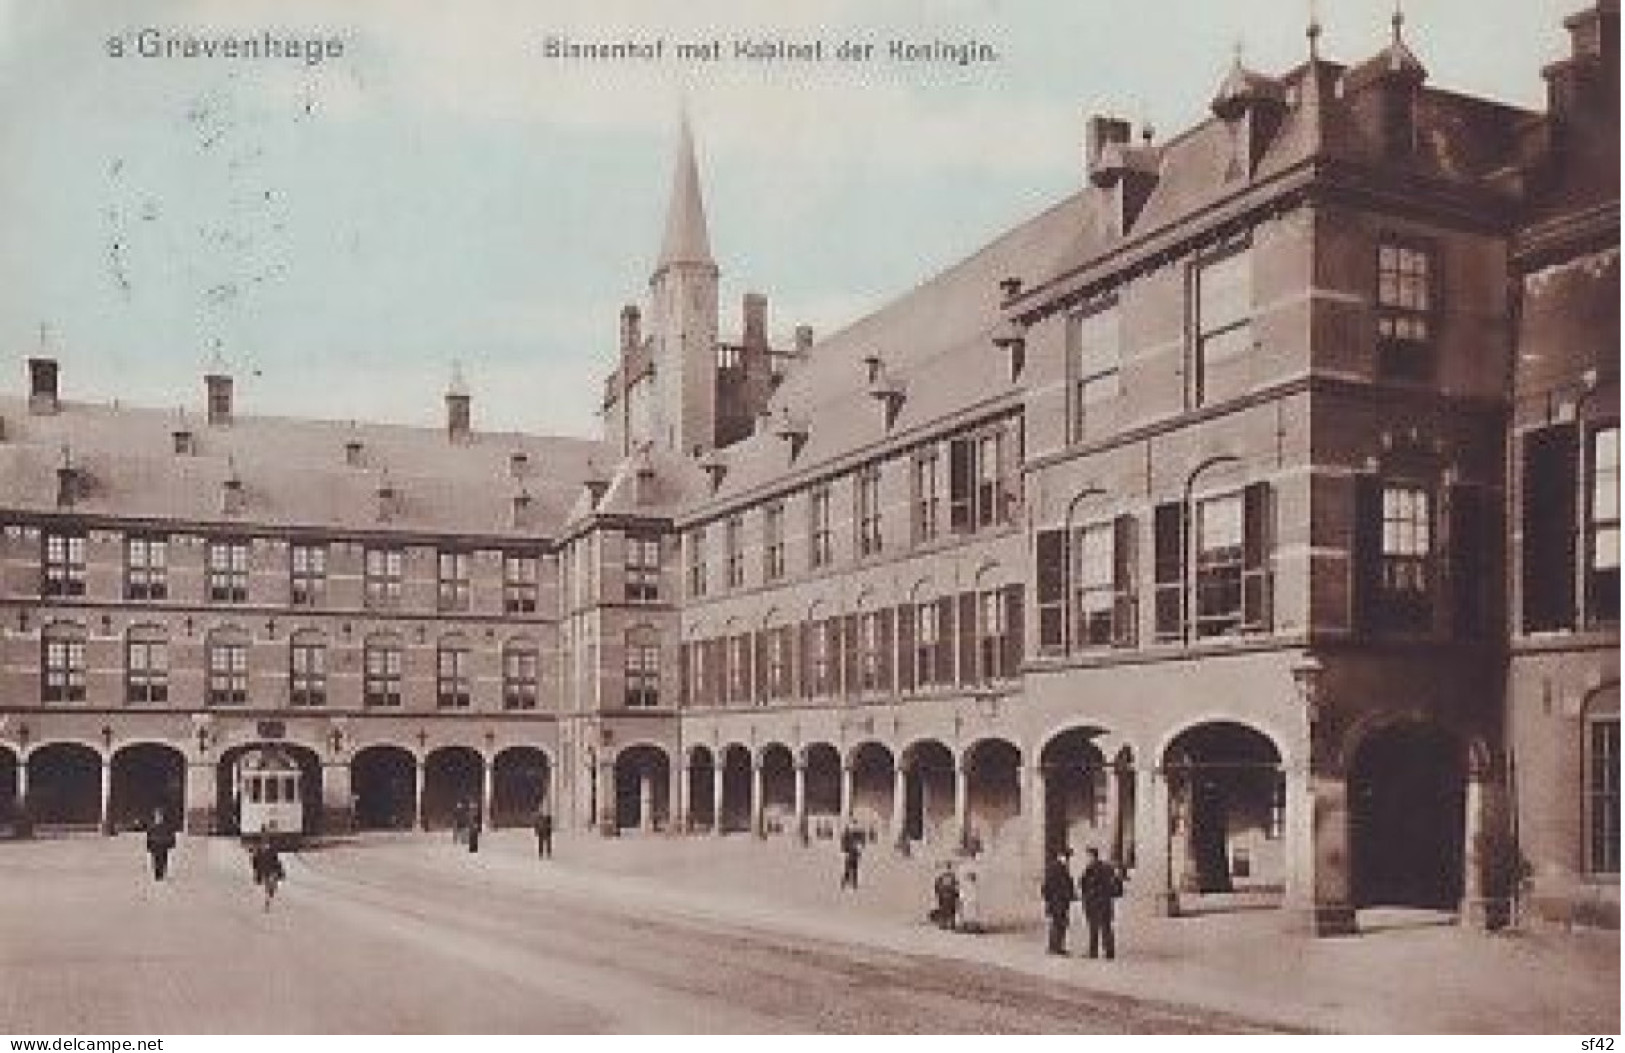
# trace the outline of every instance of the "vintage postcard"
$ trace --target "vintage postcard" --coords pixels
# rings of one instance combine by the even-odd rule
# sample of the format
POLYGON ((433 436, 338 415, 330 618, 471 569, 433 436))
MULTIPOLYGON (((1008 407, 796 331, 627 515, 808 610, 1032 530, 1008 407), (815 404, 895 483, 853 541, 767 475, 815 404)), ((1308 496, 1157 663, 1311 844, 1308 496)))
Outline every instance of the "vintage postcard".
POLYGON ((1040 1034, 1560 1034, 1608 1051, 1619 1026, 1619 13, 1617 1, 1077 0, 566 2, 383 0, 0 0, 0 984, 0 1026, 20 1049, 155 1049, 199 1035, 1040 1034))

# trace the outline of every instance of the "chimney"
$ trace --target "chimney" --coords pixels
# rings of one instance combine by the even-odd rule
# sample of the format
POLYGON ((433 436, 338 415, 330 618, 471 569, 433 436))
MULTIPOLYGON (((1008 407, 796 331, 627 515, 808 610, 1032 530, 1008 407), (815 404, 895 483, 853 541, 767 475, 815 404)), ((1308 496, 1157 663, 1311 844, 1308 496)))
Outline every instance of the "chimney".
POLYGON ((467 442, 471 434, 471 398, 459 364, 454 364, 452 378, 445 395, 447 433, 449 441, 457 443, 467 442))
POLYGON ((641 311, 636 305, 629 304, 622 307, 620 323, 620 347, 622 356, 627 357, 634 353, 641 343, 641 311))
POLYGON ((799 354, 804 355, 811 351, 814 339, 814 329, 809 325, 798 325, 794 331, 794 349, 799 354))
POLYGON ((1092 175, 1099 166, 1103 156, 1108 150, 1129 146, 1132 136, 1132 129, 1129 121, 1119 118, 1095 114, 1088 119, 1086 127, 1086 170, 1092 175))
POLYGON ((30 358, 28 362, 30 383, 29 408, 31 413, 39 415, 55 415, 60 409, 58 386, 59 367, 56 360, 45 358, 30 358))
POLYGON ((743 298, 743 328, 742 343, 748 348, 764 348, 767 344, 767 313, 768 301, 765 295, 758 293, 746 293, 743 298))
POLYGON ((207 423, 212 426, 228 426, 232 423, 233 409, 233 381, 231 376, 217 372, 205 375, 207 423))

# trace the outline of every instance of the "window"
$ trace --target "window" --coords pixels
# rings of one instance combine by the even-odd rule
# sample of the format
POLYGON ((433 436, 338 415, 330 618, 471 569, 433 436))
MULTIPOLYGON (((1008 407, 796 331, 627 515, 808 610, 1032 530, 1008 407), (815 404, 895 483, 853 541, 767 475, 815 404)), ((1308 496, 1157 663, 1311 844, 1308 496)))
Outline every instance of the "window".
POLYGON ((401 706, 402 662, 402 650, 400 642, 393 638, 375 638, 368 641, 364 647, 363 670, 363 701, 367 707, 397 707, 401 706))
POLYGON ((1117 593, 1116 588, 1114 530, 1112 523, 1102 523, 1081 528, 1075 535, 1076 563, 1074 581, 1074 636, 1079 645, 1098 646, 1112 643, 1117 593))
POLYGON ((730 702, 737 703, 747 701, 751 694, 751 656, 750 637, 744 633, 728 637, 727 653, 728 657, 728 697, 730 702))
POLYGON ((1066 531, 1062 530, 1046 530, 1038 533, 1036 540, 1036 562, 1035 575, 1038 618, 1039 647, 1041 651, 1054 652, 1064 650, 1066 643, 1066 627, 1065 614, 1068 548, 1066 531))
POLYGON ((208 703, 212 706, 243 706, 248 701, 248 639, 236 630, 222 630, 211 635, 207 644, 208 703))
POLYGON ((764 553, 764 579, 769 582, 780 580, 785 574, 784 506, 782 500, 766 506, 763 511, 764 553))
POLYGON ((1202 501, 1197 507, 1195 547, 1196 626, 1199 637, 1234 632, 1240 625, 1243 528, 1243 509, 1240 493, 1202 501))
POLYGON ((915 665, 916 683, 921 689, 949 682, 950 671, 939 668, 939 657, 945 638, 941 604, 928 601, 915 606, 915 646, 912 658, 915 665))
POLYGON ((437 558, 437 605, 439 610, 445 612, 466 612, 470 606, 470 559, 468 553, 457 551, 440 551, 437 558))
POLYGON ((882 686, 882 659, 884 643, 882 638, 880 614, 870 611, 860 616, 859 666, 861 690, 867 693, 880 690, 882 686))
POLYGON ((858 523, 857 546, 860 558, 881 553, 883 542, 882 533, 881 470, 879 465, 870 465, 859 470, 856 475, 856 510, 858 523))
POLYGON ((705 527, 696 527, 688 535, 687 553, 688 565, 688 594, 693 597, 704 597, 707 590, 707 572, 706 531, 705 527))
POLYGON ((1005 434, 1000 426, 973 436, 957 438, 949 443, 949 526, 953 532, 967 532, 1008 521, 1010 511, 1005 476, 1005 434))
POLYGON ((1002 471, 1003 457, 1003 435, 998 430, 980 435, 977 444, 976 490, 977 520, 978 527, 986 527, 1004 521, 1003 508, 1004 500, 1002 471))
POLYGON ((206 568, 208 597, 211 602, 234 603, 246 602, 248 595, 248 543, 241 540, 217 540, 208 542, 206 550, 206 568))
POLYGON ((913 523, 914 539, 916 543, 928 542, 937 538, 940 528, 940 475, 941 471, 940 454, 933 448, 916 455, 912 462, 913 523))
POLYGON ((652 630, 643 628, 629 631, 626 640, 625 671, 625 703, 630 708, 652 708, 659 704, 659 643, 652 630))
POLYGON ((1113 301, 1090 312, 1075 316, 1071 327, 1073 392, 1073 438, 1080 439, 1085 435, 1086 421, 1092 408, 1116 397, 1120 392, 1121 342, 1121 321, 1117 303, 1113 301))
POLYGON ((1212 394, 1210 381, 1216 368, 1238 357, 1252 347, 1252 274, 1250 253, 1244 248, 1199 264, 1195 279, 1196 346, 1193 399, 1196 405, 1206 404, 1212 394))
POLYGON ((1377 266, 1378 273, 1377 298, 1378 371, 1383 376, 1408 380, 1426 380, 1432 375, 1432 358, 1429 347, 1433 334, 1433 302, 1434 256, 1432 249, 1422 245, 1385 239, 1379 244, 1377 266))
POLYGON ((1017 676, 1022 657, 1022 585, 1010 585, 976 594, 964 594, 962 600, 974 600, 974 606, 965 604, 975 621, 975 670, 961 669, 962 678, 973 683, 976 676, 983 682, 1017 676))
POLYGON ((1620 564, 1620 488, 1619 429, 1616 423, 1593 430, 1590 444, 1587 486, 1589 517, 1587 532, 1586 614, 1588 625, 1617 623, 1619 616, 1620 564))
POLYGON ((160 600, 167 598, 167 538, 160 536, 131 536, 126 539, 126 598, 133 600, 160 600))
POLYGON ((508 553, 503 556, 503 585, 504 611, 511 614, 536 612, 538 605, 539 559, 535 554, 508 553))
POLYGON ((326 704, 326 650, 324 642, 319 634, 307 631, 294 634, 290 643, 290 703, 296 707, 318 707, 326 704))
POLYGON ((831 493, 828 484, 814 488, 809 495, 810 519, 810 565, 812 569, 830 566, 832 559, 831 511, 831 493))
POLYGON ((1430 491, 1420 485, 1405 483, 1386 483, 1382 490, 1381 588, 1384 628, 1422 631, 1430 626, 1432 618, 1432 503, 1430 491))
POLYGON ((1518 482, 1522 492, 1521 553, 1522 621, 1525 632, 1540 632, 1574 628, 1575 619, 1576 554, 1574 540, 1577 522, 1576 507, 1579 445, 1577 428, 1570 423, 1531 431, 1522 436, 1522 462, 1518 482))
POLYGON ((130 630, 126 644, 126 698, 130 704, 162 704, 168 700, 168 673, 167 636, 161 628, 150 626, 136 626, 130 630))
POLYGON ((781 626, 767 630, 767 650, 766 683, 768 696, 775 699, 788 698, 790 693, 790 631, 788 627, 781 626))
POLYGON ((376 609, 393 609, 400 605, 402 589, 403 552, 397 548, 368 547, 365 551, 364 562, 364 591, 366 607, 376 609))
POLYGON ((314 607, 322 602, 325 592, 328 550, 325 544, 295 542, 290 547, 290 597, 292 605, 304 607, 314 607))
POLYGON ((86 639, 84 631, 77 626, 53 625, 46 629, 42 642, 43 650, 41 696, 43 702, 79 702, 85 699, 85 653, 86 639))
POLYGON ((626 538, 625 571, 625 595, 628 602, 654 602, 659 600, 660 555, 660 541, 658 537, 628 534, 626 538))
POLYGON ((835 650, 834 631, 835 619, 823 619, 811 624, 810 685, 812 695, 820 696, 828 695, 833 692, 833 657, 835 650))
POLYGON ((469 667, 470 653, 466 642, 459 638, 450 638, 441 642, 437 650, 437 705, 443 709, 468 709, 471 701, 469 667))
POLYGON ((503 707, 509 710, 531 710, 538 707, 538 654, 534 645, 524 641, 513 641, 504 648, 502 659, 503 683, 503 707))
POLYGON ((736 514, 726 519, 724 532, 726 577, 729 588, 738 588, 744 584, 743 517, 736 514))
POLYGON ((49 531, 42 536, 43 554, 42 595, 49 597, 77 597, 85 594, 86 540, 83 534, 49 531))
POLYGON ((1595 874, 1618 874, 1620 857, 1620 725, 1617 716, 1604 719, 1593 719, 1586 724, 1588 870, 1595 874))

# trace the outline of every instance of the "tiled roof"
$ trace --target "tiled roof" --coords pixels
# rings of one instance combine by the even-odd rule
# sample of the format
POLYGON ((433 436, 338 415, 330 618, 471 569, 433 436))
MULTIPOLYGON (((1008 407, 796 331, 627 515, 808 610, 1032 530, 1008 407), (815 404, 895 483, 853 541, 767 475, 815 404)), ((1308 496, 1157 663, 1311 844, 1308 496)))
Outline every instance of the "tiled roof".
POLYGON ((57 510, 58 470, 66 457, 84 479, 73 508, 86 514, 182 521, 227 522, 279 527, 530 536, 556 532, 584 477, 589 458, 609 459, 608 446, 593 441, 477 431, 454 443, 442 429, 238 415, 229 426, 215 427, 176 412, 65 401, 56 415, 30 415, 25 400, 0 396, 5 438, 0 444, 0 505, 17 511, 42 512, 57 510), (223 514, 224 484, 231 475, 242 482, 242 507, 237 514, 223 514), (195 437, 195 454, 176 454, 174 433, 185 429, 195 437), (388 516, 380 516, 379 489, 387 483, 396 496, 388 516), (357 465, 347 463, 346 445, 359 442, 357 465), (528 495, 529 505, 515 515, 515 497, 528 495))

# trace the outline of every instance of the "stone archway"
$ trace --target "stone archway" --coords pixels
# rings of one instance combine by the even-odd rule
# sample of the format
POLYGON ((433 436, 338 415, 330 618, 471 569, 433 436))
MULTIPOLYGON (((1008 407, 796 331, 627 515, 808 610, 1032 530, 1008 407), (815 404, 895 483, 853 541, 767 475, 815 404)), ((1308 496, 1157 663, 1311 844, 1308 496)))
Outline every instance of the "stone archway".
POLYGON ((903 764, 905 775, 904 836, 907 840, 934 843, 958 841, 951 830, 955 813, 956 791, 956 768, 953 753, 940 741, 927 739, 915 742, 904 751, 903 764))
POLYGON ((216 785, 214 828, 218 833, 239 834, 238 762, 252 751, 273 750, 284 754, 298 765, 301 774, 300 787, 304 831, 311 832, 317 830, 322 812, 322 765, 316 752, 307 747, 283 741, 253 741, 233 746, 222 753, 215 769, 216 785))
POLYGON ((760 754, 760 782, 762 798, 759 821, 762 836, 795 834, 795 764, 793 755, 787 745, 772 743, 763 747, 760 754))
POLYGON ((1462 895, 1466 793, 1466 749, 1454 735, 1435 724, 1411 721, 1373 731, 1354 751, 1349 769, 1349 824, 1354 906, 1397 905, 1456 910, 1462 895))
POLYGON ((689 809, 687 821, 690 830, 715 830, 717 822, 715 790, 715 759, 711 750, 703 746, 696 746, 690 749, 687 776, 689 809))
POLYGON ((723 750, 723 787, 722 810, 719 820, 719 828, 722 832, 750 830, 753 811, 753 794, 751 757, 749 752, 743 745, 733 744, 723 750))
POLYGON ((634 830, 655 831, 665 829, 669 823, 669 806, 670 764, 666 751, 654 745, 640 744, 621 749, 615 760, 616 825, 618 830, 634 830))
POLYGON ((490 823, 493 829, 502 826, 528 826, 541 809, 550 809, 551 765, 546 753, 537 747, 516 746, 503 749, 497 753, 492 764, 492 799, 490 823))
POLYGON ((27 759, 27 799, 25 803, 33 825, 42 826, 97 828, 101 822, 101 797, 102 759, 96 750, 82 743, 49 743, 31 751, 27 759))
POLYGON ((178 748, 161 743, 138 743, 121 747, 115 752, 110 769, 109 822, 114 830, 144 827, 160 811, 171 827, 178 827, 184 819, 186 758, 178 748))
POLYGON ((1096 728, 1074 727, 1058 733, 1046 742, 1040 752, 1040 776, 1043 780, 1045 809, 1043 846, 1046 859, 1065 846, 1076 850, 1085 846, 1105 847, 1105 834, 1109 830, 1110 770, 1103 753, 1095 741, 1103 732, 1096 728))
POLYGON ((17 796, 19 764, 16 753, 8 747, 0 747, 0 826, 14 828, 17 821, 17 796))
POLYGON ((1170 850, 1176 891, 1187 894, 1226 893, 1243 890, 1285 891, 1285 784, 1279 751, 1269 737, 1255 729, 1236 722, 1214 721, 1187 728, 1168 745, 1163 762, 1170 799, 1170 850))
POLYGON ((854 825, 877 838, 880 830, 886 829, 891 840, 896 841, 900 831, 892 829, 895 813, 896 765, 891 750, 879 742, 864 742, 850 753, 852 801, 848 803, 848 812, 854 825))
POLYGON ((410 751, 398 746, 376 744, 357 751, 351 762, 352 791, 355 798, 355 820, 358 830, 411 830, 415 824, 417 808, 417 761, 410 751))
POLYGON ((835 837, 840 827, 846 803, 843 799, 841 762, 839 753, 833 745, 826 743, 814 743, 806 746, 803 754, 807 832, 808 837, 822 840, 835 837))
POLYGON ((423 797, 420 813, 423 829, 447 829, 453 826, 460 805, 471 814, 483 812, 484 759, 477 750, 466 746, 445 746, 429 752, 424 760, 423 797))
POLYGON ((981 739, 967 749, 964 756, 966 794, 964 843, 966 848, 992 852, 1005 842, 1008 831, 1020 825, 1021 807, 1021 753, 1018 747, 1003 738, 981 739))

